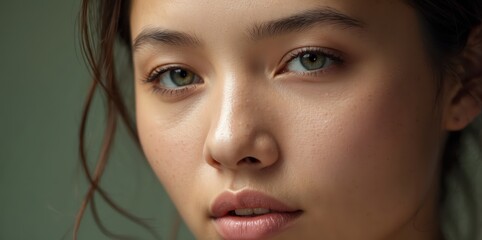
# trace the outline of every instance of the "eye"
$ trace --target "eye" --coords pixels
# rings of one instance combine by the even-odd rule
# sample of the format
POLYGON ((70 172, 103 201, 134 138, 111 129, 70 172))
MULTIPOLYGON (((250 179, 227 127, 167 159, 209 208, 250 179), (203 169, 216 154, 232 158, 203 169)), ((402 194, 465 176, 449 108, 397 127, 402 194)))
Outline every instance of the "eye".
POLYGON ((203 79, 192 71, 182 67, 176 66, 169 66, 167 67, 160 67, 152 71, 142 82, 149 83, 152 87, 153 92, 162 95, 167 95, 167 97, 171 97, 184 95, 190 92, 199 84, 203 83, 203 79))
POLYGON ((202 79, 197 75, 193 72, 184 68, 172 66, 171 67, 159 68, 154 71, 143 81, 149 83, 157 83, 160 88, 172 89, 176 88, 180 88, 195 84, 202 83, 202 79))
POLYGON ((341 58, 335 55, 336 54, 329 53, 325 50, 320 49, 310 50, 303 49, 293 53, 290 59, 287 63, 284 72, 300 72, 298 73, 320 71, 326 69, 335 64, 338 64, 342 62, 341 58))
POLYGON ((195 84, 200 82, 200 78, 195 74, 191 71, 181 68, 171 68, 167 69, 161 70, 154 74, 152 81, 157 80, 160 86, 166 88, 175 88, 184 87, 190 85, 195 84))

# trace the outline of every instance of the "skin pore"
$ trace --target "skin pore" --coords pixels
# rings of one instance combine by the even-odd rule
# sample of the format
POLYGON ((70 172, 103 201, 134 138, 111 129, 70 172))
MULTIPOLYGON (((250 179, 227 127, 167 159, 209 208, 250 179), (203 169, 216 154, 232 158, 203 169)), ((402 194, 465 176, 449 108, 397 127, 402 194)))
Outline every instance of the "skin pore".
POLYGON ((190 229, 198 239, 222 239, 218 230, 213 223, 211 207, 217 196, 225 192, 238 192, 248 189, 264 193, 303 213, 290 226, 271 237, 279 239, 440 239, 437 211, 440 159, 448 130, 463 128, 463 123, 454 124, 452 115, 457 112, 452 100, 457 91, 456 85, 449 78, 439 90, 414 10, 399 0, 329 0, 227 1, 137 0, 132 3, 130 15, 136 88, 136 115, 141 144, 149 162, 190 229))

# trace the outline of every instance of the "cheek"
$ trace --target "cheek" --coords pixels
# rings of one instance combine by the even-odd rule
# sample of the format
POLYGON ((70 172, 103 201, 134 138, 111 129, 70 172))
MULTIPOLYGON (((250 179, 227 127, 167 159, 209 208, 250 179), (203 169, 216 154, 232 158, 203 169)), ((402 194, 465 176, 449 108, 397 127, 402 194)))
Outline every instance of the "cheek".
POLYGON ((306 109, 304 113, 288 119, 283 125, 295 126, 284 138, 300 144, 286 145, 285 151, 288 165, 293 161, 294 174, 310 180, 304 190, 309 193, 308 205, 317 206, 329 206, 320 211, 315 211, 317 219, 324 219, 320 226, 329 226, 344 227, 348 225, 359 226, 360 230, 378 227, 389 224, 393 226, 408 218, 416 210, 435 179, 440 138, 439 115, 434 108, 435 104, 435 84, 428 75, 388 74, 367 74, 361 79, 356 79, 357 83, 344 90, 342 96, 328 100, 315 98, 293 104, 290 109, 306 109), (386 212, 391 212, 391 220, 387 221, 386 212), (329 214, 332 218, 322 217, 329 214))
POLYGON ((193 231, 202 235, 214 234, 214 230, 209 228, 205 211, 207 202, 203 197, 208 196, 217 196, 219 188, 223 190, 222 186, 218 186, 221 182, 215 179, 216 175, 215 169, 209 166, 203 158, 203 147, 209 124, 208 118, 209 112, 203 107, 177 108, 168 107, 160 102, 155 96, 148 96, 149 94, 138 92, 136 96, 136 111, 138 131, 143 150, 149 163, 176 207, 180 214, 193 231), (199 199, 193 202, 193 196, 199 199), (208 230, 212 232, 206 234, 208 230))
MULTIPOLYGON (((198 170, 201 160, 203 143, 193 133, 199 134, 201 130, 197 129, 198 125, 191 121, 191 112, 182 112, 170 113, 165 107, 153 94, 143 92, 136 95, 136 108, 137 126, 142 147, 148 161, 159 179, 175 203, 177 203, 176 199, 186 190, 192 186, 194 176, 193 172, 198 170)), ((180 198, 181 205, 184 200, 180 198)))

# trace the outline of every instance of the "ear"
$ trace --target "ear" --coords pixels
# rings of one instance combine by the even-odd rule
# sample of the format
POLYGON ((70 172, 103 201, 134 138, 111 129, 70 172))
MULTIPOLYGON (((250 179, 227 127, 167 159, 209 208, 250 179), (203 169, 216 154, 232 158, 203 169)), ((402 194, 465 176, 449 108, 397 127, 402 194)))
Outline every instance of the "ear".
POLYGON ((445 129, 449 131, 456 131, 464 129, 467 126, 481 113, 482 109, 482 24, 473 29, 468 39, 467 44, 463 51, 459 56, 457 60, 455 74, 457 75, 456 79, 449 84, 447 84, 448 108, 445 113, 444 122, 445 129))

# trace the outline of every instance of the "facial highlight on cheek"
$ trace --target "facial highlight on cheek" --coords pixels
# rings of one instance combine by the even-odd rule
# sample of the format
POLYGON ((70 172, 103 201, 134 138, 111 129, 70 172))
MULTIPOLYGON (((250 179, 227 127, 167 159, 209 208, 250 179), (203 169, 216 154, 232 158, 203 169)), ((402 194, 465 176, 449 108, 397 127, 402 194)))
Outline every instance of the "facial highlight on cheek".
MULTIPOLYGON (((136 79, 136 112, 138 132, 145 155, 190 230, 200 239, 294 239, 418 239, 422 234, 407 226, 414 218, 432 219, 437 186, 439 154, 443 141, 443 133, 439 125, 441 115, 435 108, 437 91, 427 60, 413 10, 402 3, 346 0, 340 1, 244 1, 235 3, 227 1, 148 1, 133 1, 131 12, 131 28, 134 45, 133 57, 136 79), (389 37, 382 33, 394 31, 389 37)), ((430 229, 422 237, 435 233, 430 229)))

